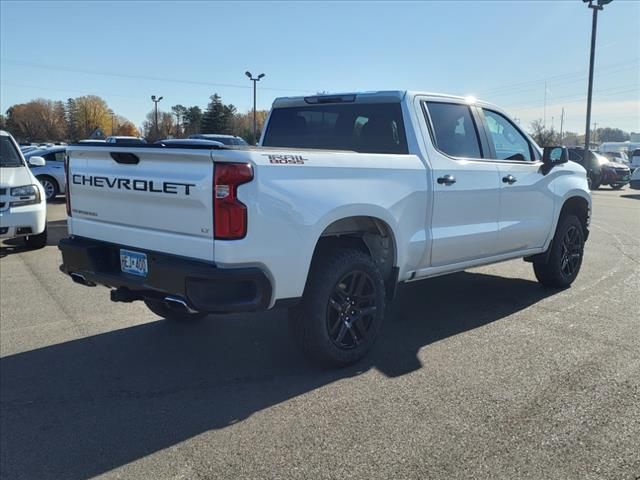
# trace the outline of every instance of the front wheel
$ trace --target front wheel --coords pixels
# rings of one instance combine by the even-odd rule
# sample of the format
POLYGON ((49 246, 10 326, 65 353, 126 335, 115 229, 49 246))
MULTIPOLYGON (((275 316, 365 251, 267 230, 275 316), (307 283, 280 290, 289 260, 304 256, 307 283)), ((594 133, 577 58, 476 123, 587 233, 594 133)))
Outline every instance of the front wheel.
POLYGON ((174 321, 188 321, 197 320, 205 317, 207 314, 203 312, 189 312, 184 308, 177 306, 173 306, 162 300, 152 299, 145 299, 144 302, 149 309, 155 314, 163 318, 174 321))
POLYGON ((59 188, 56 181, 52 178, 45 175, 36 177, 43 187, 45 192, 46 200, 48 202, 52 200, 57 196, 59 192, 59 188))
POLYGON ((324 255, 313 262, 309 278, 301 304, 290 311, 289 320, 292 333, 303 351, 312 361, 327 366, 340 367, 355 363, 366 355, 377 339, 384 316, 385 302, 385 288, 382 276, 372 259, 362 251, 354 249, 342 249, 324 255))
POLYGON ((568 288, 576 278, 581 267, 584 251, 584 233, 583 226, 577 216, 569 214, 560 219, 546 261, 538 260, 533 263, 534 272, 538 281, 545 286, 556 288, 568 288))

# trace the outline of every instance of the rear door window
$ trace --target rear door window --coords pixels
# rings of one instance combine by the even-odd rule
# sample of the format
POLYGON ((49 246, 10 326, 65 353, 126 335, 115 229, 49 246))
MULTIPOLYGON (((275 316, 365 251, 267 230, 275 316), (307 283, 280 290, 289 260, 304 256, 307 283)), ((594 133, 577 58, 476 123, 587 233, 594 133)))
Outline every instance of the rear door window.
POLYGON ((452 157, 471 158, 482 158, 482 152, 475 123, 468 105, 438 102, 425 102, 430 116, 435 146, 442 152, 452 157))
POLYGON ((262 145, 272 147, 307 148, 329 150, 348 150, 365 153, 407 154, 408 148, 400 103, 388 103, 368 104, 356 103, 313 105, 285 108, 277 108, 272 111, 262 145))

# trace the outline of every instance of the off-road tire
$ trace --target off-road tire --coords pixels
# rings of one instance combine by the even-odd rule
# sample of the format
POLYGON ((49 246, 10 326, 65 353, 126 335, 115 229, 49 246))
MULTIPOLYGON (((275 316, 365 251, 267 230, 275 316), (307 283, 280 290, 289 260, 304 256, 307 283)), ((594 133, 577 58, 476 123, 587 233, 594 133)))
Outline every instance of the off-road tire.
POLYGON ((327 367, 340 367, 355 363, 364 357, 369 351, 378 337, 384 316, 385 306, 385 285, 382 275, 369 255, 357 249, 345 248, 318 255, 312 263, 309 276, 301 304, 289 310, 289 323, 292 334, 304 354, 315 363, 327 367), (357 295, 359 282, 362 282, 361 294, 357 295), (341 341, 339 336, 346 328, 341 341), (347 292, 354 292, 353 296, 347 292))
POLYGON ((578 217, 572 214, 567 214, 560 218, 546 261, 538 260, 533 262, 534 273, 538 281, 545 286, 555 288, 566 288, 570 286, 578 275, 583 260, 585 236, 584 228, 578 217), (575 240, 568 241, 572 235, 576 235, 575 240))

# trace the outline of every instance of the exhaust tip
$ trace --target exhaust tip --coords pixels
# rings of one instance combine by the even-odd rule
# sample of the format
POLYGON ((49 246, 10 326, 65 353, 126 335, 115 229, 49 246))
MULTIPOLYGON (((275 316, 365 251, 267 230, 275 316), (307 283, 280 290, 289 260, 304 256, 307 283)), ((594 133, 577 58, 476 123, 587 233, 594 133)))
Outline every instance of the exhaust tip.
POLYGON ((190 307, 186 302, 186 301, 178 297, 172 296, 166 296, 163 301, 168 304, 169 307, 173 308, 177 307, 183 309, 189 313, 199 313, 190 307))
POLYGON ((74 282, 85 286, 94 287, 96 286, 96 284, 92 282, 87 280, 85 276, 79 273, 78 273, 73 272, 69 274, 74 282))

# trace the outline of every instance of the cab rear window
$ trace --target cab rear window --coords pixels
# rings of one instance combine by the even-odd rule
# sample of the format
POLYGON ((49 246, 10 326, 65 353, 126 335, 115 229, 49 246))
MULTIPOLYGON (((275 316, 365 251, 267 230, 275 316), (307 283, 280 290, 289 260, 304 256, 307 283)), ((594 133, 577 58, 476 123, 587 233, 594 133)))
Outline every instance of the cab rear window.
POLYGON ((406 136, 400 103, 379 103, 375 104, 349 103, 350 104, 313 105, 274 109, 271 114, 262 144, 263 146, 274 147, 307 148, 329 150, 347 150, 365 153, 408 154, 406 136))

